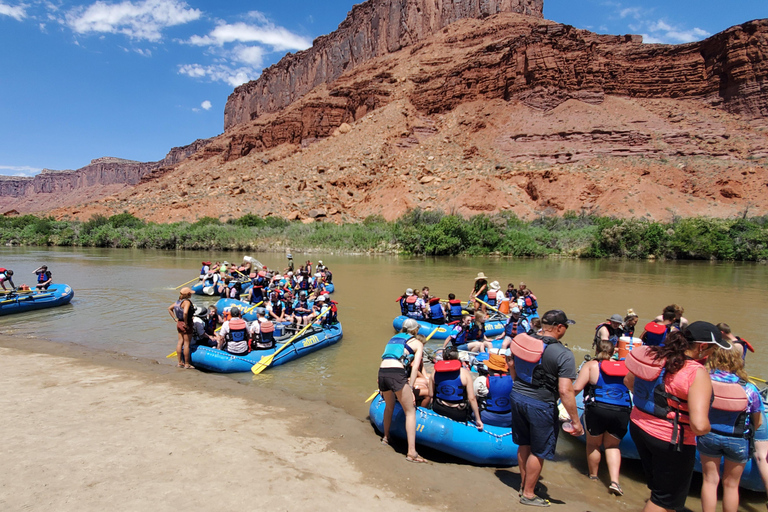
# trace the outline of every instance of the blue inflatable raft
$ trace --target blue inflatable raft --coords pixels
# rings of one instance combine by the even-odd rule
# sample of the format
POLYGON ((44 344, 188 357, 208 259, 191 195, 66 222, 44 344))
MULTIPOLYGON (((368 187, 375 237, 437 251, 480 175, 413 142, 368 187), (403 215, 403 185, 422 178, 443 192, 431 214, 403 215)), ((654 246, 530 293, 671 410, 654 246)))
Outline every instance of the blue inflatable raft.
MULTIPOLYGON (((752 458, 747 463, 740 482, 741 487, 749 490, 761 492, 766 491, 757 466, 752 458)), ((635 444, 628 431, 621 441, 619 447, 623 458, 626 458, 639 460, 640 458, 635 444)), ((579 393, 576 397, 577 405, 582 422, 584 424, 583 414, 584 412, 583 393, 579 393)), ((698 451, 697 450, 694 470, 702 473, 702 469, 698 451)), ((581 436, 579 439, 586 443, 586 436, 581 436)))
MULTIPOLYGON (((486 425, 483 431, 478 431, 473 423, 460 423, 426 409, 419 407, 416 413, 417 424, 416 431, 416 443, 457 457, 476 464, 506 466, 517 465, 518 446, 513 443, 510 428, 486 425)), ((399 403, 396 403, 389 433, 392 437, 406 440, 405 425, 405 415, 399 403)), ((372 402, 369 409, 370 421, 379 432, 383 432, 383 421, 385 402, 379 394, 372 402)))
MULTIPOLYGON (((213 296, 218 294, 213 284, 214 284, 212 280, 207 280, 203 281, 200 281, 197 283, 190 287, 194 294, 198 295, 209 296, 213 296)), ((241 282, 241 294, 244 294, 248 292, 252 286, 253 283, 250 280, 241 282)))
MULTIPOLYGON (((419 334, 425 336, 429 336, 436 327, 438 331, 433 335, 431 339, 444 340, 449 337, 454 325, 436 325, 424 320, 416 320, 419 324, 419 334)), ((504 327, 506 323, 506 319, 490 320, 485 322, 486 336, 491 337, 498 336, 504 332, 504 327)), ((401 315, 393 319, 393 327, 397 332, 401 331, 403 324, 409 317, 401 315)))
MULTIPOLYGON (((262 357, 271 355, 276 352, 296 334, 294 333, 287 333, 277 339, 276 348, 264 350, 255 350, 244 356, 237 356, 218 349, 202 346, 192 346, 191 351, 191 357, 192 363, 195 367, 221 373, 227 373, 248 372, 262 357)), ((308 329, 287 348, 281 351, 273 360, 271 366, 279 366, 336 343, 342 339, 342 327, 340 322, 329 326, 314 326, 308 329)))
POLYGON ((29 293, 21 292, 12 292, 8 294, 0 295, 0 315, 6 315, 41 309, 50 308, 64 305, 69 303, 74 296, 74 292, 70 286, 65 284, 51 284, 47 290, 35 291, 29 293))

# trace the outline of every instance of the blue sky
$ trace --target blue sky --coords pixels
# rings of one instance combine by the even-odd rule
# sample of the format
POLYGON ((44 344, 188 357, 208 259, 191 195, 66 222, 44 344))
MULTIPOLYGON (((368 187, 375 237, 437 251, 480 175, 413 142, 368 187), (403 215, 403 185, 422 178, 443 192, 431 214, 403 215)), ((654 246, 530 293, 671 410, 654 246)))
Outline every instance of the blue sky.
MULTIPOLYGON (((307 48, 315 37, 335 30, 355 2, 344 0, 266 2, 262 1, 158 0, 93 1, 41 0, 0 0, 0 174, 31 176, 45 168, 61 170, 81 168, 94 158, 110 156, 142 161, 160 160, 170 148, 222 133, 225 101, 236 85, 258 77, 262 69, 278 61, 286 53, 307 48)), ((703 39, 730 26, 768 15, 767 0, 736 0, 725 8, 723 2, 678 0, 545 0, 545 18, 602 33, 643 33, 647 42, 680 43, 703 39)))

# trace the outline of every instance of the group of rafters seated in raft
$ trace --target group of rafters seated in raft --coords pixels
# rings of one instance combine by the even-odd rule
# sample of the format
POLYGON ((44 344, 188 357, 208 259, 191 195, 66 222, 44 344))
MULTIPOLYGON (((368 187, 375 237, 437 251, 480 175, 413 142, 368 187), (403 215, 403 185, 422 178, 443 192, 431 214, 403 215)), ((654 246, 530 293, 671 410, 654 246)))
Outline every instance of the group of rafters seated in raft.
POLYGON ((403 295, 396 299, 400 306, 401 315, 438 325, 457 322, 461 319, 465 311, 471 313, 479 310, 492 318, 500 313, 508 315, 516 305, 524 318, 531 318, 537 316, 538 304, 536 296, 527 287, 524 282, 520 282, 520 288, 516 289, 513 284, 509 283, 506 292, 502 291, 498 281, 493 281, 488 285, 486 276, 481 272, 475 280, 475 285, 469 296, 469 302, 462 303, 453 293, 449 293, 447 300, 431 296, 429 287, 423 287, 420 294, 415 292, 413 288, 408 288, 403 295))
MULTIPOLYGON (((29 285, 23 284, 17 288, 12 279, 14 274, 13 270, 0 267, 0 286, 2 286, 3 291, 12 293, 18 290, 25 291, 29 291, 30 289, 29 285), (10 286, 12 288, 8 291, 5 284, 7 282, 10 286)), ((39 291, 48 289, 52 281, 52 274, 46 265, 43 265, 32 272, 36 275, 37 283, 34 288, 39 291)))
POLYGON ((216 307, 212 305, 207 309, 198 306, 194 311, 192 335, 192 344, 217 348, 234 355, 243 356, 254 350, 267 350, 275 347, 275 332, 277 323, 290 322, 282 328, 288 331, 299 331, 299 326, 316 323, 320 326, 332 325, 338 322, 338 304, 327 295, 319 295, 312 304, 302 303, 307 313, 296 317, 284 315, 285 309, 276 315, 275 310, 270 307, 255 307, 257 320, 248 322, 242 318, 243 313, 238 306, 232 307, 222 315, 218 314, 216 307))
POLYGON ((332 283, 333 276, 331 271, 323 264, 322 260, 318 261, 314 274, 312 273, 313 265, 311 261, 307 261, 295 273, 293 259, 289 256, 289 265, 284 269, 282 275, 279 271, 271 270, 266 266, 255 268, 257 261, 246 255, 241 266, 237 267, 226 261, 222 263, 217 262, 213 264, 209 261, 202 261, 200 279, 214 287, 215 294, 223 298, 228 298, 245 301, 254 304, 266 301, 266 297, 271 297, 271 292, 278 290, 294 292, 321 293, 325 290, 327 285, 332 283), (252 284, 250 288, 243 285, 252 284))

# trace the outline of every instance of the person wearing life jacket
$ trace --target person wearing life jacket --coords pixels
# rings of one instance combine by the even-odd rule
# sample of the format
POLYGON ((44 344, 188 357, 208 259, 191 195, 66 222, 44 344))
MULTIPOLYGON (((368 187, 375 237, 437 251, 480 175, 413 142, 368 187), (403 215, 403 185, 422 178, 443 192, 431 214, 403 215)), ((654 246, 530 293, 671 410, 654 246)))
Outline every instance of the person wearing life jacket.
POLYGON ((518 306, 513 306, 510 311, 510 315, 504 327, 504 333, 496 339, 503 339, 502 350, 506 351, 509 347, 516 335, 526 333, 533 334, 534 330, 530 322, 526 318, 522 317, 520 309, 518 306))
POLYGON ((755 353, 754 348, 751 343, 733 334, 729 325, 725 323, 718 323, 717 327, 720 331, 723 338, 727 339, 741 355, 744 361, 748 351, 755 353))
POLYGON ((509 396, 513 386, 513 379, 508 373, 508 367, 504 356, 497 354, 489 354, 489 359, 484 362, 487 370, 487 375, 481 375, 474 380, 473 388, 478 401, 480 416, 484 424, 505 427, 511 427, 512 422, 509 396))
POLYGON ((458 358, 458 351, 452 346, 443 351, 443 360, 435 362, 433 375, 430 383, 432 396, 432 410, 436 413, 456 421, 464 423, 470 419, 470 411, 474 417, 477 429, 482 431, 483 425, 474 391, 472 375, 468 369, 464 368, 458 358))
POLYGON ((416 294, 412 288, 407 288, 405 294, 405 295, 400 298, 401 313, 405 316, 419 320, 424 319, 424 313, 425 305, 422 299, 416 294))
POLYGON ((242 319, 240 309, 234 306, 230 308, 230 314, 231 318, 223 323, 220 331, 221 341, 217 348, 224 350, 231 354, 240 356, 247 355, 250 345, 250 332, 247 323, 242 319))
POLYGON ((541 317, 542 329, 541 334, 520 334, 513 339, 507 361, 514 383, 510 396, 512 415, 512 432, 513 442, 518 445, 518 460, 522 483, 520 491, 520 503, 525 505, 550 506, 548 501, 533 494, 538 480, 545 460, 553 460, 559 427, 557 402, 559 398, 573 425, 572 435, 579 436, 584 432, 579 418, 572 381, 577 377, 574 354, 560 342, 570 325, 575 323, 561 310, 549 310, 541 317))
POLYGON ((619 339, 623 334, 623 318, 618 314, 614 314, 604 322, 600 324, 596 327, 593 343, 593 348, 597 345, 598 341, 603 340, 610 341, 614 346, 618 344, 619 339))
POLYGON ((274 336, 275 326, 273 322, 266 317, 267 313, 266 308, 260 307, 256 308, 257 317, 256 321, 252 322, 250 329, 251 337, 251 350, 263 350, 275 348, 275 340, 274 336))
POLYGON ((516 302, 518 295, 518 291, 513 283, 508 283, 507 289, 505 295, 510 301, 512 303, 516 303, 516 302))
POLYGON ((218 335, 216 331, 218 327, 223 321, 218 313, 217 309, 215 305, 209 305, 207 314, 204 318, 205 326, 205 332, 209 337, 212 340, 217 343, 218 341, 218 335))
POLYGON ((672 313, 673 317, 670 324, 673 329, 681 329, 688 325, 688 320, 682 316, 684 312, 684 308, 681 306, 676 304, 672 304, 665 307, 661 315, 657 316, 654 320, 655 322, 660 323, 664 322, 667 318, 667 313, 672 313))
POLYGON ((403 330, 389 340, 382 355, 378 375, 378 385, 380 393, 386 404, 383 416, 383 432, 382 443, 388 445, 392 418, 396 402, 401 404, 405 417, 405 426, 407 441, 407 450, 406 461, 418 463, 428 462, 416 452, 416 412, 413 389, 417 376, 417 372, 409 372, 409 367, 419 364, 423 357, 423 343, 417 336, 419 329, 419 323, 413 319, 406 319, 403 324, 403 330))
POLYGON ((231 280, 228 286, 228 291, 227 295, 229 299, 240 300, 241 292, 241 286, 240 282, 236 280, 231 280))
POLYGON ((522 299, 523 303, 521 309, 522 314, 527 318, 534 317, 538 315, 537 311, 538 305, 536 296, 532 293, 530 289, 526 289, 522 299))
POLYGON ((654 346, 664 346, 668 333, 679 330, 673 327, 674 317, 674 311, 664 311, 661 322, 655 320, 646 324, 640 338, 645 345, 654 346))
POLYGON ((311 317, 310 315, 310 320, 321 325, 330 325, 337 322, 337 312, 338 310, 336 302, 330 300, 329 295, 318 295, 313 303, 311 317))
POLYGON ((679 510, 683 508, 689 491, 696 450, 696 436, 702 436, 710 432, 709 411, 712 395, 712 383, 705 367, 697 361, 706 358, 716 346, 730 347, 715 326, 707 322, 698 321, 690 324, 682 331, 673 331, 668 334, 663 346, 636 346, 629 354, 625 362, 629 372, 625 378, 624 383, 633 394, 634 406, 630 415, 630 434, 637 448, 651 495, 647 510, 679 510))
POLYGON ((740 350, 733 344, 733 350, 729 350, 718 347, 707 357, 707 364, 712 382, 714 397, 709 412, 711 431, 705 435, 697 437, 696 443, 702 465, 703 479, 701 491, 702 512, 715 512, 718 500, 717 495, 718 484, 722 481, 723 491, 723 512, 737 512, 739 505, 739 487, 741 476, 746 464, 752 456, 752 439, 755 431, 761 424, 764 408, 758 389, 748 380, 740 350), (724 470, 720 476, 721 463, 724 470))
POLYGON ((453 322, 461 319, 463 315, 462 308, 462 304, 460 300, 456 299, 455 294, 449 292, 448 296, 447 311, 448 322, 453 322))
POLYGON ((445 312, 443 306, 439 297, 430 297, 428 304, 428 311, 429 315, 428 320, 430 324, 437 325, 443 325, 446 323, 445 312))
POLYGON ((635 333, 635 328, 638 322, 638 316, 632 308, 628 309, 623 322, 623 336, 633 338, 635 333))
MULTIPOLYGON (((472 341, 468 340, 468 336, 476 327, 474 324, 473 315, 465 314, 462 318, 460 323, 455 326, 443 344, 443 351, 450 345, 459 350, 475 352, 482 352, 486 344, 480 341, 472 341)), ((483 314, 479 310, 478 313, 483 314)))
POLYGON ((177 366, 183 368, 192 369, 190 346, 193 327, 193 319, 194 307, 190 299, 193 292, 191 288, 187 287, 183 287, 180 291, 178 300, 169 306, 168 310, 171 317, 176 321, 178 338, 177 341, 176 351, 178 359, 177 366))
POLYGON ((5 292, 7 290, 5 284, 6 280, 9 284, 14 292, 17 288, 13 282, 12 277, 14 272, 10 269, 0 268, 0 284, 5 292))
POLYGON ((610 479, 609 492, 618 496, 624 495, 619 480, 621 463, 620 442, 627 433, 632 403, 629 391, 623 381, 627 373, 626 362, 611 360, 616 346, 608 339, 598 339, 595 343, 595 356, 589 361, 583 364, 573 386, 575 394, 583 391, 584 411, 584 421, 587 432, 586 453, 590 480, 598 480, 598 470, 601 459, 600 447, 603 446, 610 479))
POLYGON ((37 269, 33 273, 37 275, 37 280, 36 289, 39 290, 48 289, 48 288, 52 282, 52 275, 47 266, 43 265, 37 269))
POLYGON ((307 292, 300 290, 298 299, 293 303, 294 316, 296 324, 302 326, 309 324, 311 319, 312 311, 312 307, 309 303, 307 296, 307 292))
POLYGON ((284 307, 284 303, 280 298, 280 294, 276 291, 270 292, 270 300, 267 306, 267 311, 268 309, 270 319, 276 323, 280 323, 285 321, 284 307))
POLYGON ((211 262, 209 261, 201 261, 202 264, 200 272, 200 278, 202 281, 209 272, 210 272, 210 268, 211 262))
POLYGON ((486 301, 488 305, 498 310, 501 304, 505 297, 503 291, 501 291, 499 281, 494 281, 490 283, 486 301))
POLYGON ((252 304, 257 304, 265 302, 265 298, 263 285, 257 284, 255 278, 251 287, 248 291, 246 295, 246 301, 252 304))
POLYGON ((327 284, 332 284, 333 275, 331 271, 327 267, 324 271, 324 282, 327 284))
POLYGON ((487 320, 487 316, 483 311, 477 310, 474 314, 474 321, 472 322, 467 330, 466 337, 467 344, 481 343, 482 347, 479 351, 487 351, 493 348, 493 342, 487 338, 485 334, 485 324, 487 320))
POLYGON ((201 345, 211 347, 217 346, 217 342, 215 336, 212 338, 206 331, 206 324, 208 316, 208 309, 201 306, 195 308, 193 318, 191 341, 189 342, 193 345, 201 345))

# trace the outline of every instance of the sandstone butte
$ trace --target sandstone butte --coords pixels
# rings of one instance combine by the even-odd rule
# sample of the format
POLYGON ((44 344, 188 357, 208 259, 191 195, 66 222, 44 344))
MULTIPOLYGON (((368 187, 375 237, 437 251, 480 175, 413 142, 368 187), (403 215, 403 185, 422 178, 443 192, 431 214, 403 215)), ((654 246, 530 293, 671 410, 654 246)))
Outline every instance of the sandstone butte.
POLYGON ((336 32, 316 39, 312 48, 284 58, 255 81, 236 88, 226 105, 223 135, 172 150, 163 161, 148 163, 102 158, 77 171, 48 171, 32 179, 0 179, 0 211, 49 213, 58 218, 88 218, 95 213, 110 215, 126 211, 151 221, 168 222, 211 216, 227 219, 250 213, 305 220, 354 221, 376 214, 392 220, 413 207, 471 215, 509 210, 524 218, 575 211, 603 215, 660 219, 697 215, 723 217, 768 214, 768 20, 756 20, 732 27, 703 41, 681 45, 643 44, 639 36, 600 35, 542 19, 542 0, 462 2, 370 0, 354 7, 336 32))

